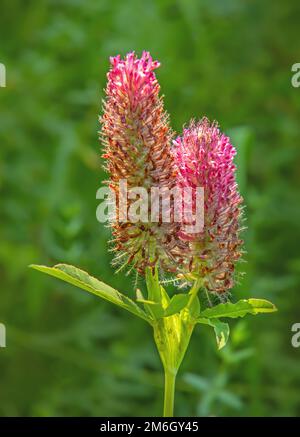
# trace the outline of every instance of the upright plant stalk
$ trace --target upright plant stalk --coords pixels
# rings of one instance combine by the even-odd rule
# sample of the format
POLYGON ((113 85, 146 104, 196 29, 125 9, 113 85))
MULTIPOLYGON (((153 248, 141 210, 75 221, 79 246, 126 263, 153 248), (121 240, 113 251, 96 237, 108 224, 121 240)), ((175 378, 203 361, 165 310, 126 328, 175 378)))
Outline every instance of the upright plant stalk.
MULTIPOLYGON (((164 406, 163 413, 165 417, 173 417, 174 411, 175 384, 178 371, 190 341, 195 324, 192 314, 197 298, 197 293, 200 287, 199 280, 196 280, 188 297, 188 305, 183 307, 181 311, 166 317, 161 317, 160 311, 152 313, 155 319, 153 323, 154 335, 155 342, 163 365, 164 373, 164 406)), ((148 299, 153 299, 153 301, 165 311, 170 304, 170 299, 166 292, 160 284, 157 269, 146 268, 146 281, 148 289, 148 299)))
POLYGON ((164 391, 164 408, 163 413, 164 417, 173 417, 174 413, 174 403, 175 389, 176 377, 176 373, 173 372, 167 369, 164 369, 164 378, 165 376, 164 383, 165 384, 164 391))
POLYGON ((157 320, 154 324, 154 338, 162 361, 164 372, 164 416, 169 417, 173 416, 175 390, 176 377, 180 366, 186 352, 195 323, 191 319, 188 314, 188 311, 185 307, 181 312, 165 318, 157 320))

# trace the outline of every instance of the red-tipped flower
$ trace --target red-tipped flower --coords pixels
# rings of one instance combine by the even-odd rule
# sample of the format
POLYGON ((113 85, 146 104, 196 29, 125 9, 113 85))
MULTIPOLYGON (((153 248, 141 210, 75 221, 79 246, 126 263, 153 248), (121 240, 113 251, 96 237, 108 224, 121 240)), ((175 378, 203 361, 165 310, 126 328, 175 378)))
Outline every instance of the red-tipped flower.
MULTIPOLYGON (((116 194, 118 206, 121 193, 119 187, 120 180, 126 180, 128 189, 135 187, 144 187, 149 194, 151 187, 163 187, 170 188, 175 184, 173 160, 170 148, 172 134, 168 121, 168 116, 164 110, 162 99, 159 95, 160 87, 157 81, 154 71, 159 65, 158 61, 153 61, 148 51, 143 53, 140 59, 133 53, 128 53, 124 60, 119 56, 110 58, 111 68, 108 74, 108 81, 106 91, 107 98, 104 104, 104 114, 102 118, 102 136, 105 146, 105 152, 104 157, 107 161, 107 169, 110 175, 109 186, 116 194)), ((123 265, 130 263, 142 274, 146 267, 155 264, 158 260, 161 265, 167 265, 169 261, 168 250, 176 236, 170 223, 151 223, 150 216, 148 223, 120 222, 117 209, 117 219, 113 226, 114 241, 116 250, 121 252, 116 259, 124 259, 123 265)), ((128 209, 133 200, 127 199, 128 209)))
MULTIPOLYGON (((208 120, 204 118, 198 123, 192 122, 188 128, 184 129, 183 136, 177 138, 174 142, 174 154, 178 172, 178 184, 181 188, 190 187, 194 188, 199 187, 204 187, 204 228, 200 233, 188 234, 183 229, 179 233, 179 238, 188 243, 189 248, 186 252, 185 267, 188 277, 195 278, 199 277, 204 279, 204 286, 210 291, 218 293, 226 292, 233 286, 234 270, 235 262, 240 258, 242 241, 239 237, 242 199, 238 191, 237 183, 235 179, 235 167, 233 159, 236 152, 228 137, 221 133, 216 124, 210 124, 208 120)), ((196 211, 194 203, 191 210, 196 211)))

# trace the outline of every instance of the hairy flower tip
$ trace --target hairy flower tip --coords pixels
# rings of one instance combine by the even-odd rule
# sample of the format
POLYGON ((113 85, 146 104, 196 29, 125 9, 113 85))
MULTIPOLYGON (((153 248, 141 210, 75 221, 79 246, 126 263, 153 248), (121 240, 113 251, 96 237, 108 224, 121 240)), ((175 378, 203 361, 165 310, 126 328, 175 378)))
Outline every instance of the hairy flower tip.
MULTIPOLYGON (((174 147, 173 151, 178 169, 178 184, 181 188, 190 187, 194 190, 198 187, 203 187, 203 212, 204 222, 200 232, 188 234, 183 227, 178 234, 179 239, 188 243, 184 265, 187 279, 200 277, 204 279, 204 285, 210 292, 219 294, 224 293, 234 286, 234 277, 235 263, 241 256, 241 246, 243 242, 239 237, 242 212, 241 204, 243 200, 239 193, 235 175, 236 168, 233 162, 236 151, 230 142, 229 138, 220 132, 217 125, 203 118, 199 123, 192 121, 189 127, 184 129, 183 136, 177 138, 174 142, 174 147)), ((195 196, 191 196, 190 207, 192 212, 195 213, 195 196)))
MULTIPOLYGON (((144 220, 121 222, 120 217, 119 200, 121 195, 119 187, 120 180, 126 180, 128 189, 135 187, 144 187, 149 194, 151 187, 170 188, 176 183, 174 173, 173 156, 171 152, 171 140, 173 135, 168 123, 168 116, 164 109, 162 99, 159 95, 160 87, 156 78, 154 71, 159 65, 158 61, 153 61, 149 53, 144 51, 140 59, 132 51, 122 60, 120 55, 110 58, 111 67, 108 73, 108 80, 104 105, 104 113, 101 119, 102 125, 101 138, 105 146, 105 152, 103 156, 106 160, 106 168, 110 175, 109 186, 115 192, 117 199, 117 220, 112 224, 115 248, 120 253, 116 256, 116 260, 122 260, 122 266, 129 263, 142 274, 147 266, 152 266, 158 262, 162 267, 169 268, 170 260, 170 249, 176 236, 172 223, 163 223, 161 219, 156 222, 151 222, 151 217, 148 217, 148 222, 144 220)), ((128 211, 134 201, 127 198, 128 211)))

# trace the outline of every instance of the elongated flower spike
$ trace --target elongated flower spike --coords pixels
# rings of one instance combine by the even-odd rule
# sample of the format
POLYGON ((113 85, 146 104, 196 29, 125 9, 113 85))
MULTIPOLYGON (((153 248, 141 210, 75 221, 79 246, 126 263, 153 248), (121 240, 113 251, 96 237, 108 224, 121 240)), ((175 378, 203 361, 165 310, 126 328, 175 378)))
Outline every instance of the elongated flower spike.
MULTIPOLYGON (((191 279, 203 278, 203 284, 209 291, 220 294, 230 289, 234 284, 234 277, 235 263, 241 256, 241 246, 243 242, 239 236, 242 211, 241 205, 242 201, 235 178, 235 166, 233 161, 236 151, 230 142, 229 138, 222 134, 215 123, 211 123, 204 117, 199 123, 192 121, 189 127, 183 130, 183 137, 178 137, 174 142, 174 155, 178 171, 177 182, 180 187, 204 188, 204 227, 200 233, 188 234, 180 229, 178 236, 189 244, 189 250, 184 254, 186 255, 184 264, 187 277, 191 279)), ((194 196, 192 210, 195 211, 194 196)))
MULTIPOLYGON (((128 190, 133 187, 142 187, 146 189, 149 195, 151 187, 167 188, 171 189, 176 182, 174 176, 173 156, 170 150, 172 132, 169 126, 167 113, 164 111, 162 99, 159 95, 160 87, 157 81, 154 71, 160 64, 152 59, 148 52, 143 52, 140 60, 133 52, 126 55, 125 60, 118 56, 110 58, 111 68, 108 74, 108 80, 104 105, 104 114, 101 120, 102 124, 102 140, 105 146, 105 152, 103 156, 107 161, 107 169, 110 175, 109 187, 115 192, 117 200, 117 220, 112 224, 115 248, 119 254, 115 260, 123 259, 121 267, 130 263, 142 274, 146 267, 158 263, 162 266, 170 266, 170 249, 176 236, 171 223, 164 223, 160 220, 152 224, 149 216, 149 223, 140 221, 136 223, 120 220, 119 200, 121 195, 119 181, 126 180, 128 190)), ((129 209, 133 201, 125 198, 129 209)))

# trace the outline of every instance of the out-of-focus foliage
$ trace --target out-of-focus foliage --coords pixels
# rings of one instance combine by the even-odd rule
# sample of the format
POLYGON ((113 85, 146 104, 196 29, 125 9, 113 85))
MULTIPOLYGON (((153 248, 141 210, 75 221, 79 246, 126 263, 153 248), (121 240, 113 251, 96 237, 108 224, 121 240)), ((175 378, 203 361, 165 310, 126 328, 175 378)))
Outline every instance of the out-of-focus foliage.
POLYGON ((279 309, 278 313, 231 322, 232 338, 223 351, 217 352, 212 330, 200 324, 197 328, 178 378, 176 415, 300 415, 300 350, 291 347, 291 324, 300 321, 300 263, 299 144, 300 90, 291 86, 291 65, 300 61, 299 27, 300 1, 232 0, 155 0, 151 1, 65 0, 2 0, 0 22, 0 60, 7 68, 7 88, 0 88, 0 188, 1 192, 0 263, 1 274, 0 321, 7 326, 7 349, 0 349, 0 415, 160 415, 162 406, 162 371, 149 328, 141 321, 72 287, 27 269, 29 263, 49 264, 64 262, 78 265, 131 296, 135 293, 133 279, 114 274, 110 266, 111 254, 107 251, 108 229, 95 221, 96 191, 105 175, 101 167, 97 115, 100 111, 108 66, 108 55, 148 49, 163 64, 158 74, 173 127, 178 132, 190 117, 206 116, 219 121, 223 130, 230 134, 238 150, 239 182, 247 204, 246 261, 240 268, 247 273, 233 293, 235 299, 257 296, 272 300, 279 309))

